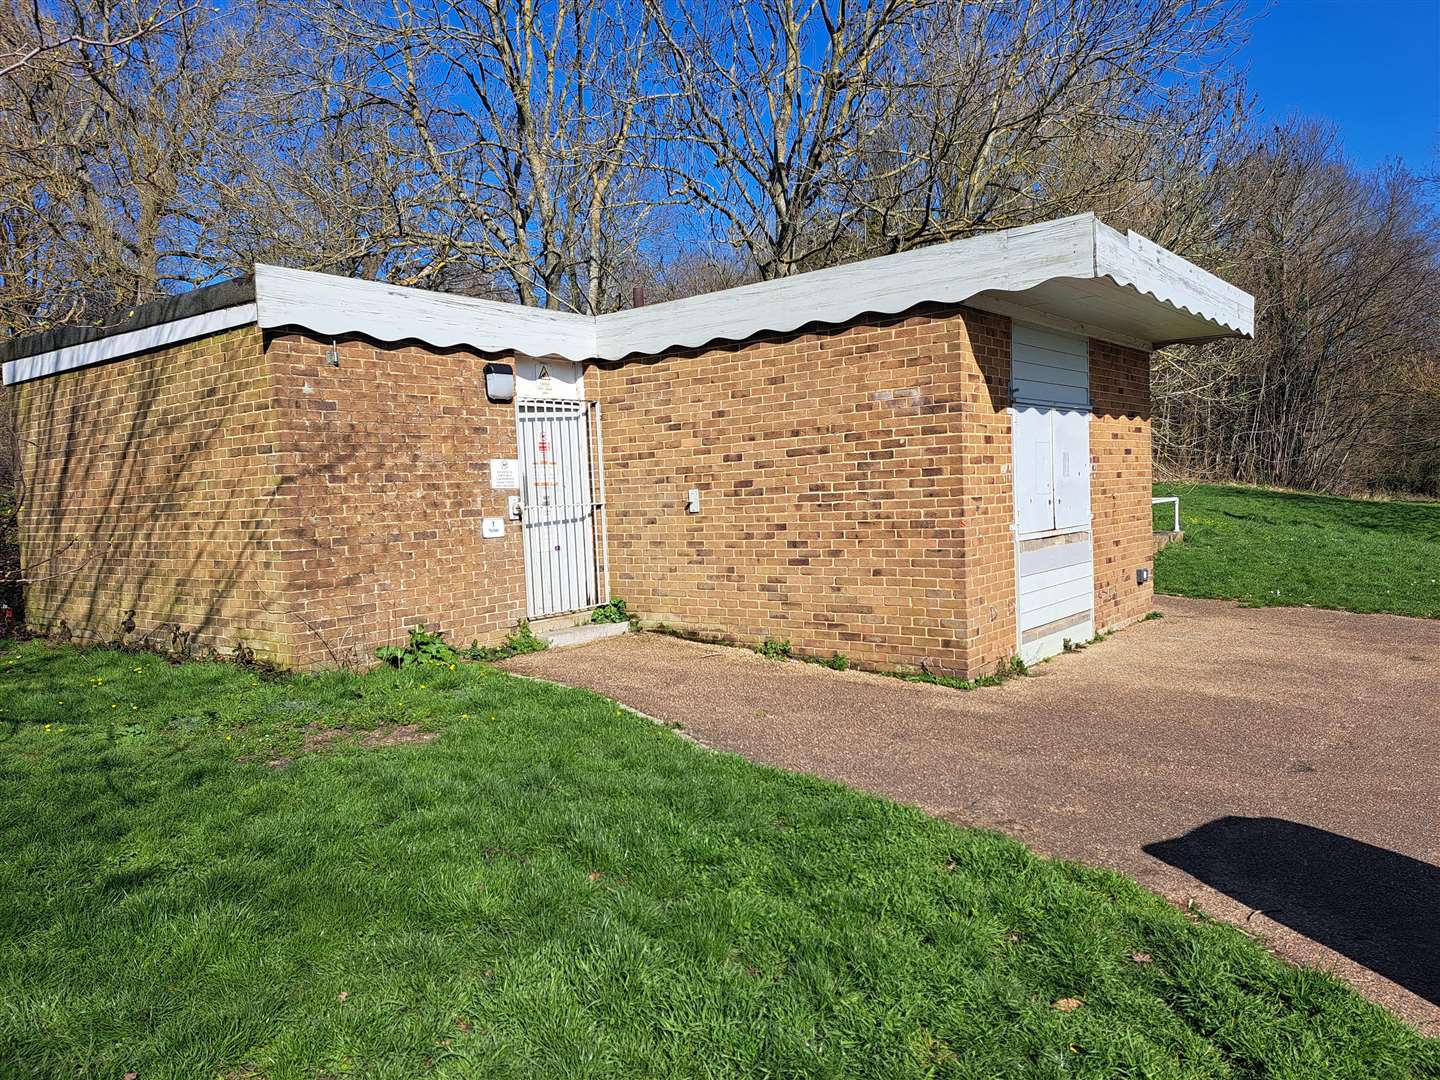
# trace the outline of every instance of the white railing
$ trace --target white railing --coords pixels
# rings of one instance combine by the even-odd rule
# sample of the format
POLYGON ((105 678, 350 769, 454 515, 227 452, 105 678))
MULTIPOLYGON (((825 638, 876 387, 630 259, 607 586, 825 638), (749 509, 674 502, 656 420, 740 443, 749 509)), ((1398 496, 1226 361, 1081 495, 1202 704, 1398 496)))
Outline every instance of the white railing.
POLYGON ((1174 496, 1168 497, 1152 497, 1152 506, 1163 503, 1169 503, 1173 505, 1173 527, 1171 531, 1177 533, 1180 531, 1180 505, 1179 498, 1174 496))

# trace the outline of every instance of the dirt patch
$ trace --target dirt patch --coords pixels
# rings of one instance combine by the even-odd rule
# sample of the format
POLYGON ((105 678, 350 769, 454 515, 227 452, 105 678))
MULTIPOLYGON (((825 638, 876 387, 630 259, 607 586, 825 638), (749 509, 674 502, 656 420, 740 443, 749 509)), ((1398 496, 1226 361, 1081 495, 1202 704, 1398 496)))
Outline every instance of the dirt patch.
MULTIPOLYGON (((415 724, 385 725, 374 729, 357 732, 346 726, 328 727, 313 721, 307 725, 307 733, 299 749, 290 755, 267 759, 262 763, 273 769, 282 769, 293 763, 296 757, 320 751, 338 742, 350 740, 367 749, 377 749, 409 744, 427 744, 438 737, 438 732, 422 730, 415 724)), ((259 760, 253 757, 247 760, 259 760)))

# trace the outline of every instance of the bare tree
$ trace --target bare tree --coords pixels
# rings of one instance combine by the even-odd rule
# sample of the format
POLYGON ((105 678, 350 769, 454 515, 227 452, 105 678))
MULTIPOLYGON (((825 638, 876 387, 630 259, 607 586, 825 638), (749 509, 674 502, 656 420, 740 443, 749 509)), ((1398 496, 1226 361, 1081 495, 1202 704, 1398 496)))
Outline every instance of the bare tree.
POLYGON ((1131 3, 1020 0, 1014 3, 906 0, 768 0, 742 5, 711 3, 669 5, 651 0, 675 89, 668 174, 674 187, 701 208, 713 235, 745 250, 762 277, 775 277, 855 256, 888 252, 1092 208, 1186 232, 1187 202, 1165 193, 1202 176, 1222 137, 1237 127, 1238 81, 1226 69, 1227 53, 1246 32, 1237 0, 1147 0, 1131 3))
POLYGON ((469 278, 501 284, 521 303, 598 311, 611 291, 607 275, 639 242, 651 201, 641 191, 646 175, 641 166, 650 137, 646 118, 652 91, 646 78, 647 26, 627 0, 556 0, 490 0, 459 6, 440 0, 393 0, 372 4, 332 4, 307 13, 323 34, 368 59, 363 72, 349 76, 350 90, 385 108, 392 124, 405 127, 410 163, 418 178, 403 227, 430 256, 425 274, 442 283, 469 278))
POLYGON ((72 0, 63 8, 49 9, 34 1, 11 0, 0 8, 0 79, 12 76, 37 62, 80 67, 82 55, 121 51, 190 13, 198 5, 170 0, 95 4, 72 0))
POLYGON ((1433 348, 1440 322, 1440 224, 1419 180, 1397 167, 1366 175, 1345 164, 1331 127, 1297 121, 1276 129, 1217 175, 1222 214, 1241 222, 1226 242, 1233 278, 1257 296, 1256 340, 1166 352, 1156 369, 1157 443, 1164 462, 1183 471, 1325 490, 1390 483, 1432 488, 1440 484, 1440 472, 1422 476, 1413 465, 1440 457, 1440 430, 1432 423, 1440 409, 1433 348))
POLYGON ((893 120, 892 105, 911 74, 906 65, 920 52, 921 15, 930 0, 759 0, 745 5, 713 0, 674 5, 649 0, 675 95, 667 112, 668 153, 663 165, 672 192, 692 202, 702 216, 701 231, 741 249, 763 278, 783 277, 827 260, 849 224, 854 209, 843 186, 858 157, 893 120))

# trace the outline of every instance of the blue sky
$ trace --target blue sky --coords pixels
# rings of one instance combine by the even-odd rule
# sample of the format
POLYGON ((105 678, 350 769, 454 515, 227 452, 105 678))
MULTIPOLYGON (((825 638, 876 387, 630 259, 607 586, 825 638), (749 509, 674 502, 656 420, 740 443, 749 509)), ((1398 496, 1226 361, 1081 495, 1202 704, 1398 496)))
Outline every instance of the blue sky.
POLYGON ((1440 174, 1440 0, 1252 0, 1251 11, 1257 16, 1250 45, 1239 61, 1248 68, 1251 85, 1267 120, 1281 120, 1292 111, 1337 121, 1347 154, 1359 166, 1370 167, 1400 156, 1415 173, 1440 174))

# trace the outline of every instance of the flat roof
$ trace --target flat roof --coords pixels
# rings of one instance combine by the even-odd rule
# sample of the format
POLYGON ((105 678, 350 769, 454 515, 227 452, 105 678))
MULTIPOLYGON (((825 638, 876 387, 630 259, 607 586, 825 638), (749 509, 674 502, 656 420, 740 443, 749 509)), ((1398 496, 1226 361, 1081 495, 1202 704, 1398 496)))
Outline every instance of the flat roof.
POLYGON ((260 264, 253 274, 130 310, 95 328, 62 328, 0 345, 5 384, 39 378, 253 322, 264 329, 299 328, 325 336, 359 333, 386 342, 416 340, 438 347, 468 346, 483 352, 611 361, 798 329, 809 324, 840 324, 866 314, 895 315, 927 303, 963 304, 1143 349, 1252 334, 1253 296, 1134 232, 1121 234, 1089 213, 1056 220, 635 309, 593 317, 260 264))

